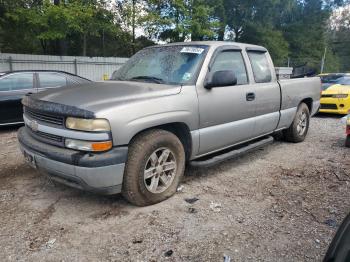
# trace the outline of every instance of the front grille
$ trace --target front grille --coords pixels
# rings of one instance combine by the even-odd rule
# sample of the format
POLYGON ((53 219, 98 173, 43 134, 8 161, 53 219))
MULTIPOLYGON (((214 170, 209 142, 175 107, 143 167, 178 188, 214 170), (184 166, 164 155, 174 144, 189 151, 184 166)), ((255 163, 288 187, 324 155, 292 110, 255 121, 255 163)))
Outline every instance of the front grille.
POLYGON ((45 143, 61 147, 65 146, 64 145, 64 138, 60 136, 55 135, 42 132, 38 131, 35 132, 29 128, 27 128, 27 129, 33 138, 44 143, 45 143))
POLYGON ((333 95, 331 94, 322 94, 321 97, 328 98, 333 97, 333 95))
POLYGON ((33 119, 38 120, 38 121, 52 124, 57 125, 63 126, 64 122, 64 117, 60 116, 57 116, 52 114, 31 109, 27 107, 24 108, 25 113, 33 119))
POLYGON ((60 136, 55 135, 42 132, 38 131, 33 133, 37 134, 35 135, 42 137, 42 138, 52 140, 58 142, 62 142, 63 140, 64 139, 60 136))
POLYGON ((332 109, 337 110, 338 108, 336 104, 321 104, 320 109, 332 109))

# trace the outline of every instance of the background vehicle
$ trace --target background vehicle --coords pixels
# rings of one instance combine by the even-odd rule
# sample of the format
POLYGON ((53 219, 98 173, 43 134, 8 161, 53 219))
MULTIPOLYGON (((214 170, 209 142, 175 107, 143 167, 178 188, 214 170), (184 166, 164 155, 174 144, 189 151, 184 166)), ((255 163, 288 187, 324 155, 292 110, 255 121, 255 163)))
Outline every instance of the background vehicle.
POLYGON ((326 262, 348 262, 350 259, 350 213, 343 221, 342 223, 338 229, 331 243, 323 261, 326 262))
POLYGON ((326 113, 347 114, 350 109, 350 75, 344 74, 331 74, 320 78, 323 79, 321 101, 320 112, 326 113))
POLYGON ((24 155, 30 164, 47 172, 53 179, 74 187, 109 194, 121 192, 130 202, 140 206, 158 203, 174 194, 183 174, 186 161, 197 166, 211 165, 272 142, 273 138, 269 135, 284 129, 285 140, 298 143, 304 140, 308 131, 310 116, 317 112, 319 106, 321 83, 319 78, 307 78, 277 81, 274 66, 267 50, 259 46, 226 42, 191 42, 149 47, 136 54, 116 73, 111 81, 93 83, 73 88, 61 88, 27 96, 22 100, 25 108, 24 118, 26 125, 18 131, 18 138, 24 155))
POLYGON ((350 77, 350 74, 346 73, 324 73, 319 75, 320 79, 321 77, 322 86, 322 90, 326 90, 329 86, 336 84, 338 84, 340 80, 341 81, 343 77, 347 76, 350 77))
POLYGON ((30 93, 36 93, 47 89, 60 87, 61 86, 73 85, 90 82, 90 80, 64 72, 58 71, 13 71, 0 73, 0 125, 6 125, 23 123, 23 105, 20 103, 24 95, 30 93))
POLYGON ((346 119, 346 136, 347 134, 345 145, 346 147, 350 147, 350 112, 349 110, 349 114, 346 119))

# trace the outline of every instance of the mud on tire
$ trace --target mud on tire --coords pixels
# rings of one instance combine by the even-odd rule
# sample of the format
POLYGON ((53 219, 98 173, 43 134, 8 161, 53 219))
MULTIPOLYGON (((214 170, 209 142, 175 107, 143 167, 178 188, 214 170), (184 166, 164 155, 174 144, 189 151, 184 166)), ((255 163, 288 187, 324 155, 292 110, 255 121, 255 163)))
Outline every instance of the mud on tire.
POLYGON ((185 153, 183 145, 176 135, 167 131, 159 129, 155 129, 143 133, 135 137, 132 141, 129 148, 128 157, 124 173, 122 193, 125 198, 134 205, 141 206, 151 205, 162 201, 170 197, 174 194, 183 175, 185 166, 185 153))
POLYGON ((296 143, 304 141, 306 136, 308 132, 310 120, 310 114, 308 106, 304 103, 301 103, 298 108, 294 119, 291 125, 288 129, 284 130, 284 138, 286 141, 296 143))

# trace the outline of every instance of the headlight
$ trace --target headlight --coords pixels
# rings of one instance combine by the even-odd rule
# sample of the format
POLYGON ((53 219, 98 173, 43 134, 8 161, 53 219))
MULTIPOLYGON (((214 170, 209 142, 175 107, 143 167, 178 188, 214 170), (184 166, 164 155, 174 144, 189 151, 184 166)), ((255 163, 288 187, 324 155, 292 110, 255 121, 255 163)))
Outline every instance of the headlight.
POLYGON ((65 142, 65 146, 68 148, 83 151, 99 152, 106 151, 112 148, 112 142, 110 141, 97 142, 91 141, 86 141, 71 139, 66 139, 65 142))
POLYGON ((66 127, 70 129, 85 131, 110 131, 110 125, 107 119, 84 119, 80 118, 68 117, 66 120, 66 127))
POLYGON ((336 94, 332 96, 334 97, 332 98, 347 98, 348 96, 348 94, 336 94))

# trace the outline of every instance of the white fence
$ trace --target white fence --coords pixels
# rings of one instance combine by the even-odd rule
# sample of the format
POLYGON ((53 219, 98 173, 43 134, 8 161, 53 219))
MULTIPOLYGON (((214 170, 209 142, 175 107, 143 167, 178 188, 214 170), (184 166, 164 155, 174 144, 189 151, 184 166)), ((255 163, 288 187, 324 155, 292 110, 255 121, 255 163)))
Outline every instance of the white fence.
POLYGON ((89 79, 94 81, 103 80, 110 77, 112 73, 128 60, 128 58, 108 57, 92 57, 70 56, 58 56, 36 55, 20 54, 0 53, 0 72, 4 71, 21 70, 59 70, 69 72, 89 79))

